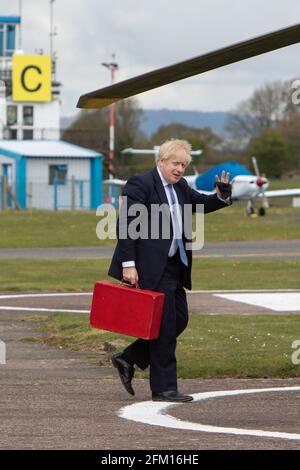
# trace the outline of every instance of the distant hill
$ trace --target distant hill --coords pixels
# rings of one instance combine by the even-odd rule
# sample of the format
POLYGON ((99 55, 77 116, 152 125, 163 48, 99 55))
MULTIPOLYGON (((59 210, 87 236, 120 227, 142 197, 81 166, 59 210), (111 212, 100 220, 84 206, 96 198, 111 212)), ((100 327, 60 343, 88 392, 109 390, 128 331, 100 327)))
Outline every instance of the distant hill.
POLYGON ((202 128, 207 127, 211 128, 214 133, 219 134, 224 134, 224 129, 229 113, 225 112, 207 112, 182 110, 182 111, 166 109, 153 110, 149 109, 144 111, 144 117, 141 126, 141 130, 148 136, 154 133, 160 126, 175 123, 183 124, 189 126, 202 128))
MULTIPOLYGON (((157 110, 145 109, 143 112, 143 118, 141 124, 141 129, 147 137, 154 133, 160 126, 175 123, 183 124, 189 126, 202 128, 207 127, 211 128, 214 133, 219 134, 224 134, 224 129, 229 113, 225 112, 206 112, 182 110, 159 109, 157 110)), ((61 117, 61 129, 68 128, 77 117, 77 115, 61 117)))
POLYGON ((77 116, 77 115, 74 114, 73 116, 62 116, 60 119, 60 125, 61 129, 65 129, 67 128, 76 120, 77 116))

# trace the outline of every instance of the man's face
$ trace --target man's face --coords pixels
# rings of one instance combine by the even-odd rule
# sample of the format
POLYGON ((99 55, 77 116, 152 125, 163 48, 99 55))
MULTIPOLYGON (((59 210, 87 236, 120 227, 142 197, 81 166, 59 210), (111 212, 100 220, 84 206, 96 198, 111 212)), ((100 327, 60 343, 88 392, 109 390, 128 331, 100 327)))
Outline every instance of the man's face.
POLYGON ((177 151, 172 157, 167 160, 159 160, 158 163, 159 168, 165 180, 170 184, 174 184, 178 182, 184 174, 186 168, 187 168, 189 160, 187 154, 183 151, 177 151))

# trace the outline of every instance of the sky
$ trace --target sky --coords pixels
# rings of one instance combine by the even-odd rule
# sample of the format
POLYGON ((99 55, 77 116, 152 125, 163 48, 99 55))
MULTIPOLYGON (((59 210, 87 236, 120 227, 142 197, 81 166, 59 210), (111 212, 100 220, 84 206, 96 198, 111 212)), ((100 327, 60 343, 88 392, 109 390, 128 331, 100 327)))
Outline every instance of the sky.
MULTIPOLYGON (((100 63, 111 61, 113 52, 119 65, 115 81, 121 81, 143 73, 200 55, 253 37, 296 24, 300 21, 300 0, 294 0, 190 0, 54 0, 54 22, 57 32, 54 41, 54 49, 57 53, 58 80, 62 82, 62 116, 70 116, 76 113, 76 105, 79 95, 107 86, 111 83, 110 72, 100 63)), ((216 111, 231 111, 240 102, 250 97, 254 90, 272 81, 300 78, 300 43, 289 47, 253 58, 152 90, 136 96, 143 109, 167 108, 177 110, 216 111)), ((42 48, 45 53, 49 53, 50 9, 50 0, 22 0, 22 48, 26 54, 31 54, 42 48)), ((0 15, 19 14, 19 0, 0 0, 0 15)))

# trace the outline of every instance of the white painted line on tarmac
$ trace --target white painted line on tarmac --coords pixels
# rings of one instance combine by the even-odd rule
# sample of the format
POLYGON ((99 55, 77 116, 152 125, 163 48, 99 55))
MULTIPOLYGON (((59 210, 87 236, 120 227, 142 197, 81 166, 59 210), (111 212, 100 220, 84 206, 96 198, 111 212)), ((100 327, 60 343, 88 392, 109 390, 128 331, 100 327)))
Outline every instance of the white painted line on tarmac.
POLYGON ((58 292, 56 293, 37 293, 31 294, 33 293, 25 294, 18 294, 0 295, 0 300, 3 299, 23 298, 40 297, 47 297, 68 296, 80 296, 91 295, 94 293, 92 292, 88 292, 80 293, 74 292, 62 293, 58 292))
MULTIPOLYGON (((277 289, 273 291, 270 289, 267 290, 263 289, 261 290, 197 290, 189 292, 187 295, 204 293, 205 294, 213 294, 214 296, 233 301, 240 302, 271 309, 277 311, 300 311, 300 290, 291 290, 287 289, 281 290, 277 289)), ((0 300, 28 298, 63 297, 93 296, 93 292, 63 292, 53 293, 4 294, 0 296, 0 300)), ((60 309, 59 306, 53 309, 49 308, 10 306, 0 306, 0 309, 5 310, 40 311, 47 312, 55 312, 59 311, 65 313, 89 313, 89 310, 60 309)))
MULTIPOLYGON (((49 297, 68 296, 92 296, 93 292, 76 293, 72 293, 68 292, 69 293, 40 293, 18 294, 0 295, 0 300, 8 299, 31 298, 49 297)), ((44 312, 50 312, 73 313, 90 313, 90 310, 65 309, 60 308, 59 306, 53 309, 51 308, 28 307, 12 306, 0 306, 0 310, 21 311, 44 312)))
MULTIPOLYGON (((76 293, 72 293, 68 292, 69 293, 40 293, 18 294, 0 295, 0 300, 8 299, 31 298, 51 297, 66 296, 92 296, 93 292, 76 293)), ((59 306, 53 309, 51 308, 28 307, 12 306, 4 306, 0 305, 0 310, 21 311, 44 312, 50 312, 73 313, 90 313, 90 310, 65 309, 60 308, 59 306)))
MULTIPOLYGON (((241 435, 296 440, 300 440, 300 434, 249 429, 235 428, 204 425, 200 423, 195 423, 181 420, 166 414, 166 410, 171 407, 178 406, 177 404, 166 402, 156 402, 148 401, 127 406, 119 410, 118 414, 120 417, 140 423, 177 429, 197 431, 209 433, 215 433, 241 435)), ((237 390, 221 391, 216 391, 201 393, 192 394, 195 401, 203 401, 209 399, 248 394, 275 392, 300 391, 300 387, 278 387, 274 388, 237 390)), ((189 403, 179 405, 189 407, 189 403)))
MULTIPOLYGON (((93 292, 83 292, 79 293, 77 292, 53 292, 51 293, 36 293, 6 294, 0 295, 0 299, 28 298, 43 297, 48 297, 71 296, 89 296, 93 295, 93 292)), ((224 289, 222 290, 193 290, 186 293, 189 295, 193 294, 206 293, 213 293, 211 294, 218 293, 245 293, 250 292, 248 293, 273 292, 300 292, 300 289, 232 289, 228 290, 224 289)))
POLYGON ((257 293, 223 294, 213 294, 217 297, 223 298, 231 301, 240 302, 277 311, 283 312, 284 311, 300 311, 300 292, 286 292, 282 293, 276 292, 271 293, 257 293))
POLYGON ((25 307, 7 306, 1 306, 0 304, 0 310, 21 311, 28 311, 47 312, 51 312, 72 313, 90 313, 90 310, 77 310, 61 309, 60 307, 54 308, 56 309, 46 308, 25 307))
POLYGON ((276 292, 300 292, 300 289, 225 289, 221 290, 194 290, 187 292, 190 296, 190 294, 207 293, 249 293, 247 292, 254 293, 267 292, 271 293, 276 292))

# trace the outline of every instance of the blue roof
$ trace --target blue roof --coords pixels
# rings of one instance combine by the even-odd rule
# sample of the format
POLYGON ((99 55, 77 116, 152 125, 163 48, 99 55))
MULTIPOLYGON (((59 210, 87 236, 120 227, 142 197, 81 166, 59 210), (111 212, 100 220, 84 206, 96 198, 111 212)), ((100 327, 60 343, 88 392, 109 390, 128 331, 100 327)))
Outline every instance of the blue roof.
POLYGON ((221 174, 223 170, 230 173, 230 180, 238 175, 252 175, 252 173, 246 168, 234 160, 230 162, 225 162, 217 165, 208 170, 207 172, 197 177, 195 183, 196 189, 207 191, 213 191, 215 182, 215 175, 218 175, 221 180, 221 174))
POLYGON ((13 23, 20 24, 21 22, 21 17, 19 16, 0 16, 0 23, 13 23))

